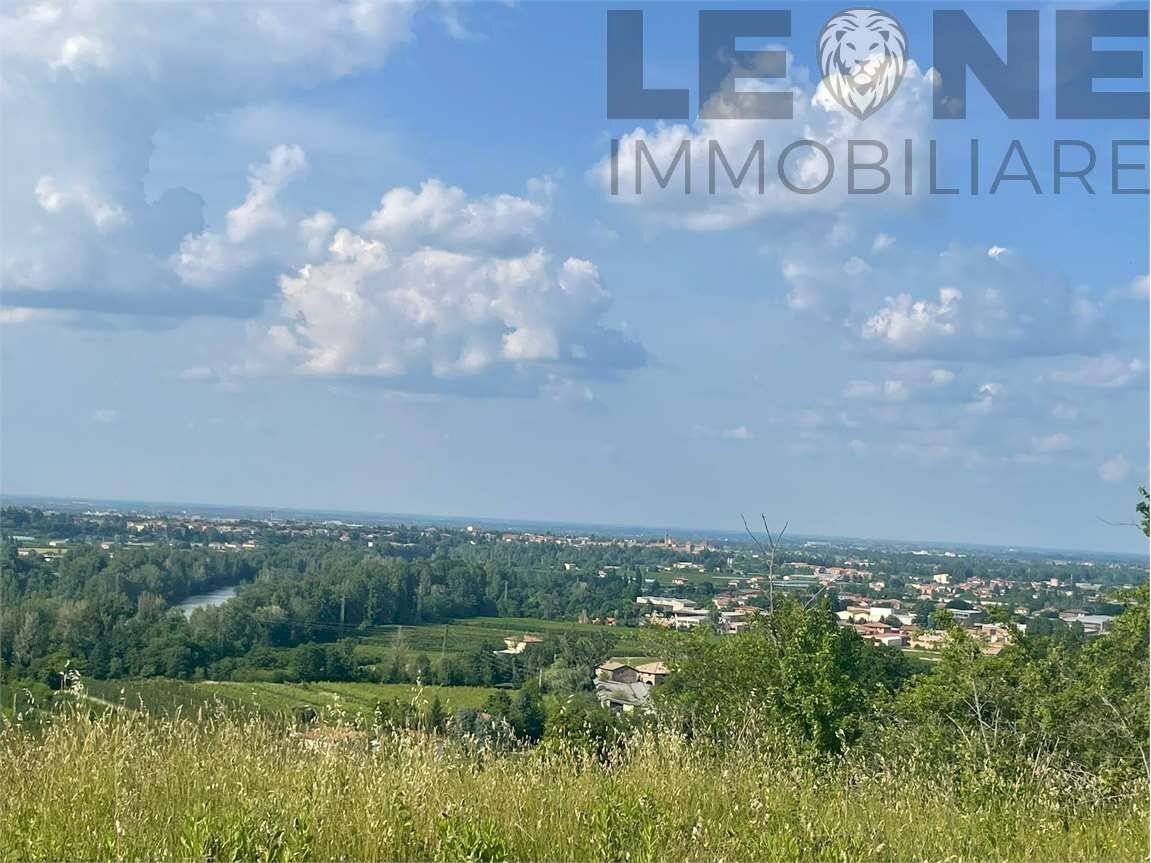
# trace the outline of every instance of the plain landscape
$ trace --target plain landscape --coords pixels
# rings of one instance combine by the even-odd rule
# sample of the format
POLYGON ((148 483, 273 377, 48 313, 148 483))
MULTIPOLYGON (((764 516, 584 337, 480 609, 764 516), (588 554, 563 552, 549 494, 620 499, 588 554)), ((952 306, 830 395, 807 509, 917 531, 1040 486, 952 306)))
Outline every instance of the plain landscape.
POLYGON ((724 537, 558 532, 462 525, 250 517, 88 505, 50 509, 21 505, 4 508, 0 764, 11 785, 0 806, 0 855, 10 859, 850 860, 1136 860, 1147 855, 1148 612, 1146 563, 1132 557, 797 538, 764 529, 724 537))

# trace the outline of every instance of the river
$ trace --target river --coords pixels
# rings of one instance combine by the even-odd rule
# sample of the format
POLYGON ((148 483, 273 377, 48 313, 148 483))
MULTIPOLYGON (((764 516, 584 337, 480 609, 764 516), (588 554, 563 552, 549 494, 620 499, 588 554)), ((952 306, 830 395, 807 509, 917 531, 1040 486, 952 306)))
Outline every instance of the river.
POLYGON ((189 597, 175 606, 186 616, 190 616, 195 609, 211 607, 223 604, 233 598, 237 591, 237 585, 233 585, 202 594, 194 595, 189 597))

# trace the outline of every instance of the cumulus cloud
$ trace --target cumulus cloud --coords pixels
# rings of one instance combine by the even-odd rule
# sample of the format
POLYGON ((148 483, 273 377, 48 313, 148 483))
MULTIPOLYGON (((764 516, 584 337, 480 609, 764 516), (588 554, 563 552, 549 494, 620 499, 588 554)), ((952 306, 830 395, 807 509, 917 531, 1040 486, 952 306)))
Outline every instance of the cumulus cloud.
POLYGON ((431 179, 417 191, 402 189, 387 191, 378 210, 359 229, 336 228, 325 255, 281 276, 277 318, 265 327, 252 368, 288 369, 299 374, 379 378, 418 387, 443 382, 471 382, 484 387, 499 381, 567 397, 580 391, 568 388, 567 379, 611 374, 644 363, 645 352, 638 342, 603 321, 612 301, 593 262, 571 256, 562 260, 542 246, 509 252, 509 248, 535 235, 548 210, 535 200, 508 195, 473 199, 460 190, 431 179), (482 250, 484 246, 503 247, 503 253, 482 250))
POLYGON ((216 97, 310 83, 380 64, 392 46, 410 37, 410 23, 416 4, 399 0, 347 0, 326 4, 292 4, 261 2, 193 7, 180 4, 127 5, 114 3, 31 1, 8 3, 0 24, 7 55, 30 69, 57 70, 85 80, 97 77, 177 82, 197 94, 210 93, 216 97))
POLYGON ((393 189, 384 195, 378 208, 363 227, 364 234, 391 244, 408 247, 430 243, 444 245, 453 249, 475 251, 502 251, 509 247, 530 248, 537 240, 537 231, 548 210, 549 185, 539 189, 535 198, 504 194, 472 199, 460 188, 447 186, 436 178, 423 183, 418 191, 407 188, 393 189))
POLYGON ((958 330, 959 304, 963 297, 962 291, 953 287, 945 287, 938 290, 938 303, 927 300, 916 300, 909 294, 904 293, 886 299, 883 307, 863 323, 862 334, 864 339, 881 343, 896 352, 911 353, 930 346, 939 340, 953 336, 958 330))
POLYGON ((234 243, 241 243, 260 231, 284 227, 285 218, 277 205, 276 198, 288 183, 307 169, 307 160, 301 147, 281 144, 270 152, 266 161, 252 166, 249 175, 249 191, 243 203, 227 213, 227 238, 234 243))
POLYGON ((877 309, 857 313, 860 344, 872 351, 902 358, 947 359, 995 359, 1092 351, 1105 342, 1110 329, 1101 305, 1086 288, 1072 287, 1057 275, 1038 269, 1023 257, 992 246, 993 255, 976 248, 953 245, 937 256, 908 256, 895 271, 876 268, 869 278, 870 284, 908 285, 910 289, 886 295, 877 309), (920 285, 939 285, 927 295, 920 285))
POLYGON ((1120 482, 1127 478, 1130 472, 1130 465, 1127 459, 1121 454, 1117 454, 1101 463, 1098 468, 1098 474, 1103 481, 1111 483, 1115 483, 1120 482))
MULTIPOLYGON (((863 125, 830 95, 821 81, 812 82, 806 69, 788 56, 789 77, 772 88, 792 91, 794 116, 789 120, 698 120, 692 124, 661 123, 652 128, 639 127, 619 138, 616 178, 619 195, 611 195, 613 172, 611 158, 604 158, 588 172, 589 179, 616 203, 631 210, 648 224, 697 231, 723 230, 778 216, 794 217, 799 213, 829 213, 852 205, 876 206, 876 197, 848 195, 845 169, 849 139, 875 139, 891 143, 890 175, 899 176, 897 145, 907 138, 917 138, 930 124, 932 74, 921 71, 913 61, 908 63, 904 81, 890 103, 863 125), (797 147, 783 160, 784 149, 798 139, 809 139, 828 149, 837 168, 827 188, 817 194, 798 194, 789 190, 779 176, 782 171, 793 185, 815 187, 827 173, 827 157, 815 147, 797 147), (664 175, 682 152, 673 178, 661 189, 651 169, 651 163, 664 175), (737 189, 731 178, 738 178, 745 162, 752 166, 737 189), (691 194, 684 194, 684 172, 691 173, 691 194), (760 189, 758 159, 763 154, 763 185, 760 189), (718 147, 729 167, 725 168, 713 150, 718 147), (716 181, 713 194, 710 181, 714 164, 716 181), (643 193, 635 194, 637 178, 643 193)), ((897 207, 907 206, 905 195, 885 195, 881 203, 897 207)), ((862 172, 860 184, 880 181, 877 172, 862 172)), ((728 97, 717 93, 710 106, 719 108, 728 97)))
MULTIPOLYGON (((6 236, 0 267, 7 305, 134 314, 253 314, 260 298, 186 291, 168 263, 174 253, 209 262, 230 251, 217 237, 203 237, 179 251, 187 235, 199 236, 204 229, 204 199, 188 189, 172 188, 150 199, 145 192, 156 135, 180 125, 383 64, 396 46, 408 40, 417 4, 393 0, 344 0, 320 4, 261 2, 198 4, 18 1, 0 8, 0 39, 5 46, 3 83, 0 87, 4 158, 0 163, 0 208, 5 212, 6 236)), ((265 205, 296 164, 289 149, 267 175, 255 176, 248 199, 229 215, 222 236, 241 242, 277 222, 278 214, 265 205)), ((190 281, 208 280, 205 271, 190 281)))
MULTIPOLYGON (((279 195, 292 180, 302 175, 308 165, 302 148, 282 144, 271 149, 265 161, 250 166, 247 194, 243 202, 226 213, 226 230, 222 233, 210 230, 186 235, 168 262, 171 269, 184 284, 197 288, 206 288, 229 282, 272 250, 260 242, 268 234, 282 231, 287 226, 287 218, 278 200, 279 195)), ((317 214, 301 222, 298 231, 311 252, 323 243, 318 234, 325 228, 325 214, 317 214)))

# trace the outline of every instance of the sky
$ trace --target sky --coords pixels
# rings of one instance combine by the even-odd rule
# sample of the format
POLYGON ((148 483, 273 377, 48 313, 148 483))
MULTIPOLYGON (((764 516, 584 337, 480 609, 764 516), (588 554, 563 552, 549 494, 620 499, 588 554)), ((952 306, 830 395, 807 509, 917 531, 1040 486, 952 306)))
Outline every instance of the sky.
MULTIPOLYGON (((9 494, 238 504, 728 529, 760 511, 800 533, 1123 551, 1146 548, 1130 520, 1148 465, 1148 196, 1111 193, 1112 141, 1147 139, 1147 121, 1056 119, 1055 7, 1040 5, 1040 118, 1010 120, 975 76, 968 74, 966 119, 934 120, 931 4, 888 3, 910 46, 902 81, 881 110, 860 121, 833 100, 820 69, 817 36, 839 5, 795 4, 790 36, 739 42, 738 50, 778 47, 788 51, 786 79, 739 86, 793 92, 792 120, 699 118, 699 4, 495 3, 145 3, 5 3, 0 22, 0 122, 2 491, 9 494), (688 119, 607 118, 607 9, 644 10, 644 86, 691 90, 688 119), (914 144, 914 194, 848 195, 843 165, 849 138, 914 144), (799 138, 823 143, 839 165, 826 190, 810 196, 787 191, 773 171, 781 149, 799 138), (767 187, 707 188, 709 141, 718 141, 736 170, 760 139, 767 154, 767 187), (680 177, 634 194, 634 145, 642 140, 663 170, 683 141, 690 141, 694 189, 685 195, 680 177), (1053 194, 1053 142, 1080 139, 1097 148, 1093 195, 1073 180, 1053 194), (1013 139, 1025 149, 1043 193, 1024 180, 990 184, 1013 139), (939 184, 964 189, 959 195, 929 195, 929 143, 935 140, 939 184), (981 148, 979 195, 967 190, 972 139, 981 148), (621 194, 610 194, 611 139, 619 140, 621 194)), ((990 44, 1003 50, 1006 6, 988 2, 967 7, 990 44)), ((1142 53, 1142 79, 1095 83, 1096 90, 1146 91, 1146 39, 1095 40, 1142 53)), ((1147 144, 1121 148, 1122 184, 1146 186, 1147 144)), ((789 163, 796 179, 819 181, 819 155, 806 147, 789 163)))

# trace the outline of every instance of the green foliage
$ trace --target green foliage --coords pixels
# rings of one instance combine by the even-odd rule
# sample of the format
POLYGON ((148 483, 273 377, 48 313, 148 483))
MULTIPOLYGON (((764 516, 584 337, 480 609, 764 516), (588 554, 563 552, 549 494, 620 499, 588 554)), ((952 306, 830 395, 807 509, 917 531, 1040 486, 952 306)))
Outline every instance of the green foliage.
POLYGON ((959 627, 952 627, 950 642, 932 673, 919 676, 901 691, 894 706, 892 736, 938 752, 943 762, 974 761, 1009 772, 1044 764, 1057 766, 1103 783, 1146 775, 1148 727, 1148 596, 1146 587, 1131 592, 1128 609, 1115 620, 1112 630, 1088 643, 1029 631, 996 655, 985 655, 980 644, 959 627))
POLYGON ((659 692, 660 700, 681 710, 693 729, 715 733, 737 728, 743 718, 756 717, 772 728, 784 730, 795 740, 820 752, 836 752, 859 737, 869 716, 888 699, 910 673, 910 667, 898 651, 871 647, 852 630, 839 627, 827 602, 806 609, 787 596, 778 602, 774 613, 755 619, 747 632, 736 639, 702 632, 669 636, 667 646, 676 674, 659 692))

